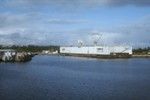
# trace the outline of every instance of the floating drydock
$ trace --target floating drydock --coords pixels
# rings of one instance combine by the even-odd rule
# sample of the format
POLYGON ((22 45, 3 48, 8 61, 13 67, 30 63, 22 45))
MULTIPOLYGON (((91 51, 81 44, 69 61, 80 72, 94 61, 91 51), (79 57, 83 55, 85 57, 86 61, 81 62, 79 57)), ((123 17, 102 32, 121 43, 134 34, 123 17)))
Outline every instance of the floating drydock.
POLYGON ((76 56, 88 57, 101 58, 128 58, 132 56, 132 47, 130 46, 78 46, 76 47, 60 47, 60 53, 61 55, 76 56))

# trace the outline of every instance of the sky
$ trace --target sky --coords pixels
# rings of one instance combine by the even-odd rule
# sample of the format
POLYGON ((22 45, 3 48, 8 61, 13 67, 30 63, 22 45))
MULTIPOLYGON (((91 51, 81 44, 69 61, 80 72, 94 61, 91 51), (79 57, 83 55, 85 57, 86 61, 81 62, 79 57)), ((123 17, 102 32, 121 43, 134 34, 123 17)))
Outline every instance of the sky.
POLYGON ((98 38, 93 35, 97 33, 101 35, 99 35, 99 45, 130 45, 138 47, 150 46, 150 0, 0 0, 0 44, 7 45, 27 45, 31 44, 38 45, 77 45, 77 41, 79 40, 83 41, 84 45, 92 45, 94 40, 98 38))

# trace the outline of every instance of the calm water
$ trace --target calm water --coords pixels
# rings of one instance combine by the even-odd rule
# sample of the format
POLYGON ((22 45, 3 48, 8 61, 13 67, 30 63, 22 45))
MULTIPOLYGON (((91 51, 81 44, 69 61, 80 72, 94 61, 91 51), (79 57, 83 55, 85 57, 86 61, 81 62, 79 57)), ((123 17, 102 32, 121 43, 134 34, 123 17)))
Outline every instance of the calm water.
POLYGON ((49 56, 35 56, 31 62, 25 63, 12 63, 14 64, 6 63, 0 63, 0 100, 150 100, 150 59, 111 59, 113 60, 95 59, 79 58, 71 57, 49 56))

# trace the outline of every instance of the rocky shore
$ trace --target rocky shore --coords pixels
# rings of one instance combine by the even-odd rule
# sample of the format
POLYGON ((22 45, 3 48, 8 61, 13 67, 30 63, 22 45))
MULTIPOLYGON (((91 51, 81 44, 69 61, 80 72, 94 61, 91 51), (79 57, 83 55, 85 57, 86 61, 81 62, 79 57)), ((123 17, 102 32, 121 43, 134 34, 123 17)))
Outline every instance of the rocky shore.
POLYGON ((0 52, 0 62, 26 62, 32 60, 33 54, 26 52, 22 52, 8 51, 2 51, 4 52, 0 52))

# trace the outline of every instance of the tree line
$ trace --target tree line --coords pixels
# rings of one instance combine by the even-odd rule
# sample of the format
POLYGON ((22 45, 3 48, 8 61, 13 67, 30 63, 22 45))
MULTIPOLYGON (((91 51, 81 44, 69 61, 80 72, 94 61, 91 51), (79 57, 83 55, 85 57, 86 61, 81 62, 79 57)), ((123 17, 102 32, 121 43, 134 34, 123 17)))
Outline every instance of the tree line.
POLYGON ((145 47, 147 48, 141 48, 133 49, 133 54, 148 54, 150 51, 150 47, 145 47))
POLYGON ((11 49, 15 50, 19 52, 42 52, 44 50, 48 50, 52 52, 58 50, 59 52, 59 46, 52 46, 54 45, 44 46, 32 45, 18 46, 19 45, 6 46, 0 45, 0 49, 11 49))

